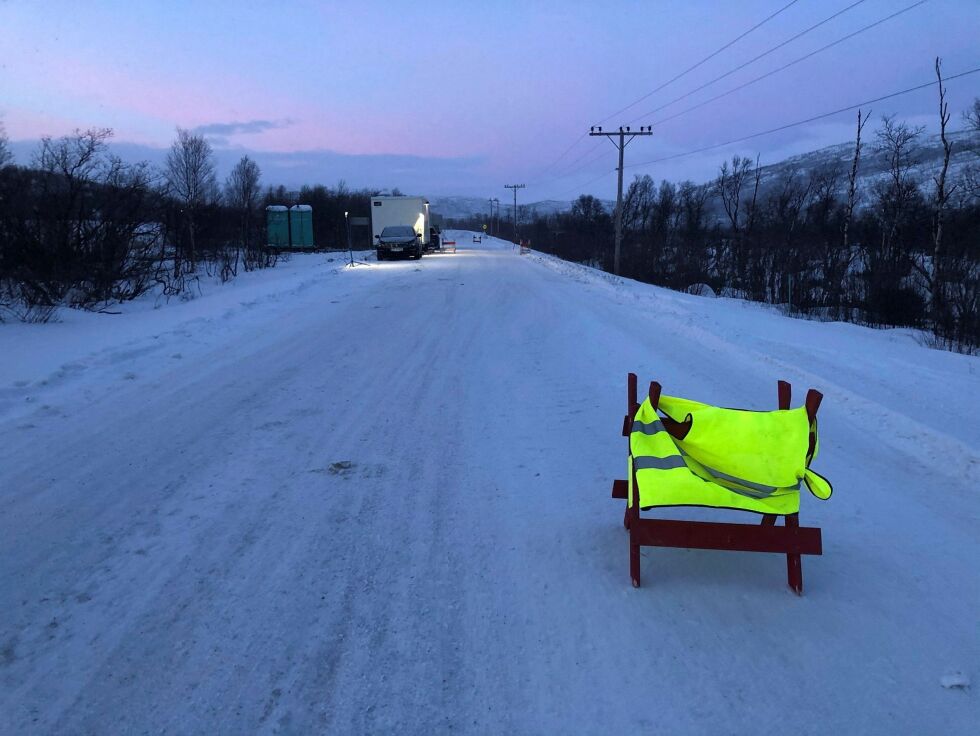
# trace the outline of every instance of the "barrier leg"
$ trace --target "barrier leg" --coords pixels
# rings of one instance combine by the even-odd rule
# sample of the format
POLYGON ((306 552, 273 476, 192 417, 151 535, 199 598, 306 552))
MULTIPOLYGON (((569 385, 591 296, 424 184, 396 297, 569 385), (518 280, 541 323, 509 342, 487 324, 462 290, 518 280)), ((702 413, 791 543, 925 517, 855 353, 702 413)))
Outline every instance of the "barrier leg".
POLYGON ((633 587, 638 589, 640 586, 640 545, 633 542, 633 535, 631 531, 630 548, 630 574, 633 587))
MULTIPOLYGON (((803 589, 802 570, 801 555, 789 553, 787 557, 788 586, 798 595, 802 595, 803 589)), ((798 514, 790 514, 785 517, 785 523, 786 527, 795 528, 799 528, 799 523, 798 514)))

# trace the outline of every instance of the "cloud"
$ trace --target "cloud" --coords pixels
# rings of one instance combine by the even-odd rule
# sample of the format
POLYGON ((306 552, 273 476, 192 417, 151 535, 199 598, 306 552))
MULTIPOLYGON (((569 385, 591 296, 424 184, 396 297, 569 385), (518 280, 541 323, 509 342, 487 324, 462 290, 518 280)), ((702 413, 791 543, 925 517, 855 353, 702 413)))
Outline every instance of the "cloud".
POLYGON ((212 123, 194 127, 193 132, 205 135, 226 136, 241 134, 256 134, 270 130, 288 127, 294 121, 288 120, 281 121, 254 120, 245 122, 212 123))
MULTIPOLYGON (((312 149, 289 152, 273 152, 239 146, 231 147, 215 146, 214 155, 219 179, 223 179, 243 155, 247 155, 259 164, 262 174, 262 186, 282 184, 293 190, 305 184, 332 185, 342 179, 352 188, 387 189, 397 187, 404 191, 426 195, 458 195, 481 194, 497 181, 486 172, 487 161, 480 157, 432 157, 390 154, 347 154, 324 149, 312 149)), ((114 139, 109 145, 113 153, 128 162, 145 161, 156 167, 163 167, 168 148, 114 139)), ((11 147, 17 164, 28 165, 38 145, 37 139, 11 140, 11 147)))

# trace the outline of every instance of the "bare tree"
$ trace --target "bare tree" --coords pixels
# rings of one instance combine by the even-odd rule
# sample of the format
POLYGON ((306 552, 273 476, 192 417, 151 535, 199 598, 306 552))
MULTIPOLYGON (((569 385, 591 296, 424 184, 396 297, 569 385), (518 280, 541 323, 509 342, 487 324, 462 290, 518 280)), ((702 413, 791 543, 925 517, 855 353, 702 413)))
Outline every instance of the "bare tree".
POLYGON ((606 214, 605 209, 601 201, 592 195, 587 195, 583 194, 574 202, 570 210, 570 214, 573 218, 577 219, 590 226, 594 225, 606 214))
POLYGON ((883 116, 881 128, 876 131, 875 151, 884 159, 886 166, 884 174, 874 185, 874 206, 872 210, 880 232, 877 244, 868 239, 862 242, 865 317, 871 324, 893 324, 912 326, 920 323, 926 312, 927 301, 909 279, 917 268, 916 253, 922 250, 915 230, 923 213, 923 195, 913 169, 919 162, 916 156, 916 143, 924 128, 911 126, 890 116, 883 116))
POLYGON ((755 224, 757 199, 761 175, 758 159, 754 162, 749 158, 735 155, 732 159, 730 168, 728 162, 723 163, 714 184, 714 193, 720 198, 731 226, 731 238, 726 243, 733 257, 727 259, 731 271, 728 278, 729 286, 743 290, 747 289, 753 265, 747 236, 755 224), (745 190, 750 183, 750 175, 753 188, 750 200, 745 194, 745 190))
POLYGON ((257 163, 245 154, 229 174, 225 184, 225 199, 240 217, 241 244, 245 252, 245 265, 247 270, 257 263, 257 259, 253 257, 253 246, 252 239, 255 212, 260 196, 260 182, 261 172, 257 163))
POLYGON ((75 130, 73 134, 56 140, 49 137, 42 138, 40 146, 33 156, 33 168, 45 174, 40 181, 40 199, 45 205, 35 213, 33 231, 37 233, 36 255, 42 257, 31 266, 30 272, 44 275, 24 282, 31 293, 30 299, 53 304, 65 297, 79 279, 78 266, 80 258, 89 251, 93 238, 92 229, 99 221, 98 214, 93 208, 92 198, 85 195, 107 167, 107 147, 113 131, 106 128, 94 128, 86 131, 75 130))
POLYGON ((700 234, 704 228, 704 217, 706 204, 711 191, 708 184, 701 184, 697 185, 690 181, 683 181, 679 188, 679 193, 683 215, 683 228, 692 234, 700 234))
POLYGON ((895 238, 912 203, 920 194, 918 185, 911 173, 913 168, 918 162, 913 158, 916 142, 924 130, 923 126, 912 127, 903 122, 896 122, 894 116, 883 116, 881 129, 876 132, 876 150, 885 155, 888 164, 887 177, 876 187, 876 192, 884 227, 882 232, 883 246, 886 250, 895 238))
MULTIPOLYGON (((190 131, 177 127, 177 137, 167 155, 164 173, 169 187, 169 193, 183 206, 183 218, 186 224, 189 239, 188 258, 192 268, 195 260, 196 244, 196 217, 199 209, 216 199, 217 188, 212 148, 206 139, 200 135, 193 135, 190 131)), ((174 263, 175 276, 179 277, 181 266, 178 247, 178 254, 174 263)))
POLYGON ((9 142, 3 123, 0 120, 0 168, 10 163, 13 158, 12 152, 10 151, 9 142))
POLYGON ((90 129, 57 139, 43 138, 29 169, 4 169, 5 191, 0 197, 0 203, 11 196, 15 200, 0 209, 0 300, 14 303, 21 319, 46 321, 58 305, 67 304, 88 308, 114 300, 132 299, 145 291, 153 282, 156 266, 156 228, 152 223, 152 190, 147 164, 128 165, 108 152, 109 129, 90 129))
POLYGON ((758 153, 754 164, 753 181, 753 187, 752 196, 747 205, 747 217, 746 232, 752 232, 756 220, 758 197, 761 178, 760 156, 758 153))
MULTIPOLYGON (((970 195, 974 197, 980 197, 980 167, 976 164, 972 164, 967 166, 963 174, 962 181, 964 190, 970 195)), ((970 108, 962 113, 963 121, 967 129, 975 133, 980 133, 980 98, 975 98, 970 108)), ((973 152, 980 156, 980 148, 972 147, 973 152)))
POLYGON ((651 207, 654 196, 655 184, 649 175, 637 176, 629 186, 623 200, 623 213, 622 217, 623 229, 626 239, 632 232, 645 230, 649 224, 651 207))
POLYGON ((260 194, 260 183, 261 171, 257 163, 245 154, 232 170, 227 178, 225 186, 225 194, 229 205, 240 211, 253 212, 258 202, 260 194))
POLYGON ((944 216, 948 201, 955 189, 955 185, 947 189, 946 180, 952 148, 952 144, 947 137, 946 130, 950 117, 946 100, 946 90, 943 85, 941 71, 941 60, 937 56, 935 66, 939 88, 939 102, 940 136, 944 154, 942 167, 938 176, 933 177, 936 185, 935 196, 935 214, 933 240, 933 259, 932 270, 929 276, 930 290, 930 310, 934 326, 938 326, 941 319, 943 286, 943 258, 942 247, 944 216))
POLYGON ((864 127, 870 118, 871 113, 870 109, 868 115, 862 119, 862 112, 859 108, 857 116, 857 126, 854 151, 851 167, 848 178, 848 191, 844 214, 844 221, 842 227, 844 251, 848 252, 850 229, 856 202, 856 184, 862 147, 861 135, 864 127))
POLYGON ((687 286, 712 280, 717 273, 717 252, 707 238, 706 206, 712 190, 709 184, 696 185, 692 182, 686 181, 681 183, 678 189, 679 229, 681 262, 679 269, 686 274, 687 286))
POLYGON ((740 211, 742 204, 742 191, 750 172, 753 163, 751 159, 737 155, 732 158, 731 169, 727 161, 722 164, 714 184, 714 192, 720 198, 731 225, 733 233, 739 233, 743 224, 740 211))
POLYGON ((963 112, 963 119, 968 129, 975 131, 980 131, 980 98, 975 98, 970 108, 963 112))

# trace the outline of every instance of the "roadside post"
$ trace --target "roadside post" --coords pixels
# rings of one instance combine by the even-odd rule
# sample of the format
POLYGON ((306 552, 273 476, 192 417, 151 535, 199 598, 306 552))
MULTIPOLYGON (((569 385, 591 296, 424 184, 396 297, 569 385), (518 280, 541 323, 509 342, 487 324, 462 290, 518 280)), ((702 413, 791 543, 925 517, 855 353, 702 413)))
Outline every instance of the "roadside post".
POLYGON ((350 229, 349 212, 345 210, 344 214, 345 218, 346 230, 350 260, 349 264, 350 268, 354 266, 354 262, 352 250, 351 233, 350 229))

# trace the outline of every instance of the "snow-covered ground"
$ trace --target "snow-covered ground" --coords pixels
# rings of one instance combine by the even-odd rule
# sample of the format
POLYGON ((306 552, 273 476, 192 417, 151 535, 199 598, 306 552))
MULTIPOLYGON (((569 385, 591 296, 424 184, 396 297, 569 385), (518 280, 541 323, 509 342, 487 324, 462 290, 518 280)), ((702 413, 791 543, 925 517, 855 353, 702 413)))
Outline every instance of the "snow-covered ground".
POLYGON ((980 720, 980 359, 922 348, 907 332, 792 320, 759 305, 689 296, 629 282, 492 240, 474 247, 461 232, 459 253, 345 269, 321 255, 297 256, 282 268, 245 276, 184 305, 128 304, 123 315, 66 314, 58 325, 0 325, 0 733, 485 733, 975 734, 980 720), (609 499, 610 480, 623 476, 625 376, 631 369, 673 393, 725 405, 772 408, 777 378, 823 391, 821 454, 814 467, 835 483, 831 501, 803 498, 802 521, 824 528, 824 556, 804 558, 805 597, 790 594, 781 556, 644 548, 644 588, 631 588, 621 502, 609 499))

